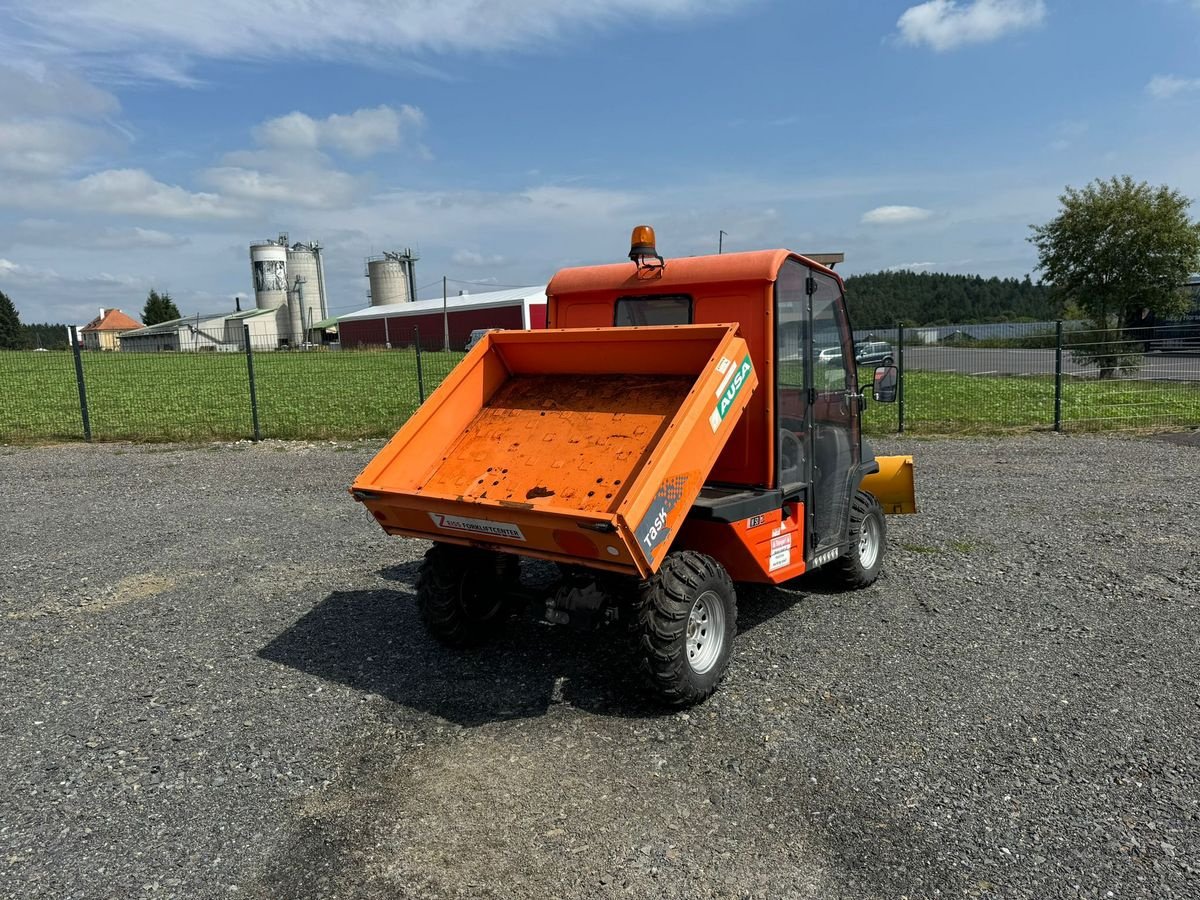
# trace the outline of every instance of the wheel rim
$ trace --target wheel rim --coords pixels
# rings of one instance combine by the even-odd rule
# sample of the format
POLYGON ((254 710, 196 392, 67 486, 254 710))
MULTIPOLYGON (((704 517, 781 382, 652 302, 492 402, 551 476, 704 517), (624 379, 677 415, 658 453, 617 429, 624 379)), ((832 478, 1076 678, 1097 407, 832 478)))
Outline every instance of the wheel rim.
POLYGON ((688 617, 686 640, 687 658, 689 666, 695 674, 704 674, 714 667, 722 653, 725 637, 725 608, 721 599, 714 591, 706 591, 695 600, 688 617))
POLYGON ((865 569, 871 569, 876 563, 880 548, 880 529, 876 516, 868 516, 861 525, 858 549, 859 564, 865 569))
POLYGON ((480 621, 490 620, 499 612, 503 604, 502 593, 493 587, 489 592, 488 587, 476 573, 465 573, 459 582, 459 605, 471 618, 480 621))

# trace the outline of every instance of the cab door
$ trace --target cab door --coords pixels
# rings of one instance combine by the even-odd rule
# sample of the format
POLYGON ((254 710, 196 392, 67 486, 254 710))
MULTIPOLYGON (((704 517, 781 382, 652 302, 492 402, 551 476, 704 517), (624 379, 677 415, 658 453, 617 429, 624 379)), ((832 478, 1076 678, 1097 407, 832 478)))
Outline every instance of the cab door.
POLYGON ((778 482, 785 499, 805 499, 807 556, 808 560, 845 542, 850 499, 860 460, 857 372, 841 289, 836 279, 789 258, 780 269, 776 285, 776 342, 777 378, 778 482))
POLYGON ((811 546, 816 554, 845 543, 851 492, 857 487, 851 482, 858 476, 861 451, 857 373, 853 343, 840 286, 836 279, 822 272, 812 271, 807 285, 813 342, 812 391, 812 426, 809 437, 812 461, 813 509, 811 524, 813 535, 811 546), (841 353, 825 352, 835 349, 841 353))

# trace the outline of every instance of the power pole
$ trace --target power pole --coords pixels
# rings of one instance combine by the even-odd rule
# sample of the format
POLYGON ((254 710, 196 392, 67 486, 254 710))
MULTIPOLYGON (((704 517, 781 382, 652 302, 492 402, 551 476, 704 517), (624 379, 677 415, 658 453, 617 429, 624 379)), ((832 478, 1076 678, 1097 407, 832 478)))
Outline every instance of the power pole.
POLYGON ((449 335, 448 312, 447 285, 447 277, 443 275, 443 307, 444 329, 444 351, 449 351, 449 335))
POLYGON ((723 253, 723 237, 727 235, 727 233, 720 229, 719 234, 719 246, 718 253, 721 254, 723 253))

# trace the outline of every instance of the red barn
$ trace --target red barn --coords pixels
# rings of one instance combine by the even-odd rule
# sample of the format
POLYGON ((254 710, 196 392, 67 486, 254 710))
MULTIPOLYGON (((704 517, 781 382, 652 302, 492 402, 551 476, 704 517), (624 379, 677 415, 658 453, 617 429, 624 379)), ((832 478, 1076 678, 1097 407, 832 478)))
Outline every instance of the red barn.
POLYGON ((418 334, 422 349, 439 350, 443 348, 445 330, 448 323, 450 349, 463 351, 473 330, 490 328, 513 329, 540 329, 546 326, 546 298, 544 285, 477 294, 465 294, 448 298, 444 308, 442 298, 371 307, 338 317, 339 338, 342 349, 365 347, 401 347, 414 345, 418 334))

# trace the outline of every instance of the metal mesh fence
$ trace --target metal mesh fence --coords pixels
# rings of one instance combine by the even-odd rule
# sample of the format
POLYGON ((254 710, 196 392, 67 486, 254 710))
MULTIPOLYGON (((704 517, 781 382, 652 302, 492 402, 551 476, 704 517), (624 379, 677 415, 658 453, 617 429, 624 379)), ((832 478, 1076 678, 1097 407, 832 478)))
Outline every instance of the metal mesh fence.
MULTIPOLYGON (((887 347, 902 373, 903 399, 892 409, 869 408, 865 424, 869 431, 888 433, 901 430, 928 434, 980 433, 1039 429, 1068 431, 1200 426, 1200 344, 1165 338, 1162 328, 1128 328, 1090 329, 1078 321, 905 328, 855 332, 856 348, 868 348, 877 360, 887 347)), ((870 372, 866 372, 860 382, 870 385, 870 372)))
POLYGON ((83 437, 83 427, 73 354, 69 351, 0 351, 0 442, 77 440, 83 437))
MULTIPOLYGON (((416 333, 406 347, 353 350, 312 349, 290 350, 208 342, 167 351, 0 351, 0 443, 85 439, 150 441, 267 438, 298 439, 384 437, 393 434, 466 354, 419 347, 416 333)), ((1200 426, 1200 340, 1157 329, 1086 329, 1081 323, 1046 323, 861 330, 855 334, 861 386, 870 387, 875 366, 890 361, 901 368, 899 403, 868 403, 864 421, 866 433, 974 434, 1036 429, 1074 431, 1200 426)))

